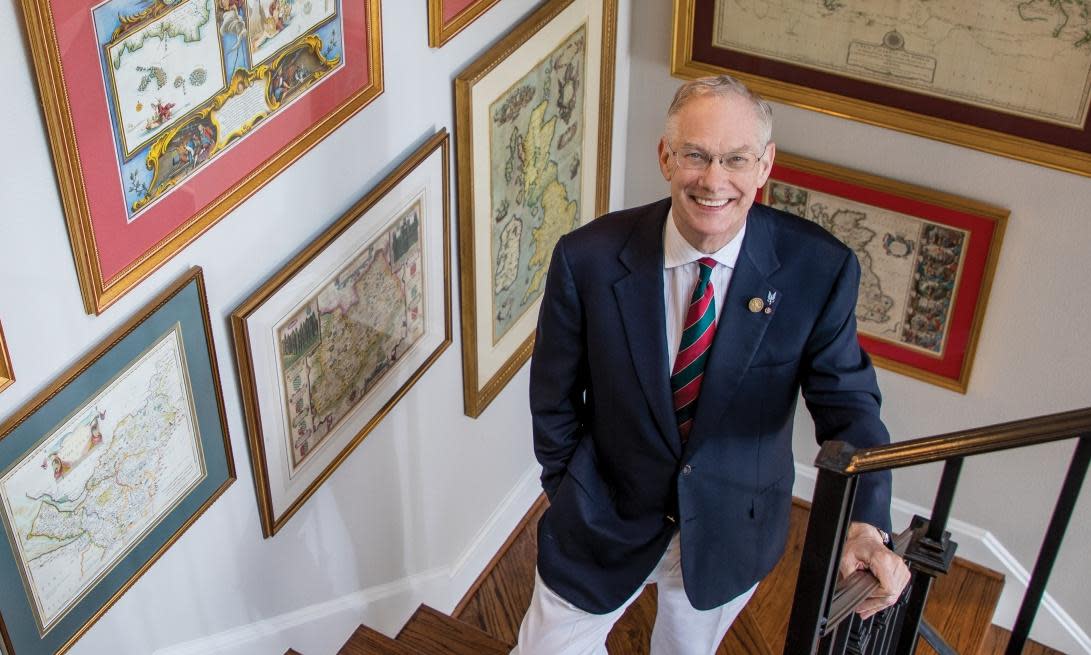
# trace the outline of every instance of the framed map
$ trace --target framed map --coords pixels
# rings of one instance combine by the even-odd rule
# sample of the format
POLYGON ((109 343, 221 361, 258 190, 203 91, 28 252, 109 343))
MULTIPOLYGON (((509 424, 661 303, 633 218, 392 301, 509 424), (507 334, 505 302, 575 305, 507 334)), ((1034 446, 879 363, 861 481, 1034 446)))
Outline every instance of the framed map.
POLYGON ((906 0, 901 2, 821 0, 675 0, 672 72, 687 78, 729 71, 767 98, 1091 177, 1091 0, 906 0))
POLYGON ((0 391, 2 391, 12 384, 15 380, 10 357, 6 344, 2 328, 0 326, 0 391))
POLYGON ((439 48, 498 2, 500 0, 428 0, 429 45, 434 48, 439 48))
POLYGON ((464 392, 465 413, 476 418, 529 358, 546 274, 554 245, 563 234, 607 211, 612 125, 616 20, 616 0, 553 0, 542 7, 466 69, 455 80, 464 392))
POLYGON ((90 313, 100 313, 382 92, 379 0, 108 0, 101 2, 21 0, 85 309, 90 313))
POLYGON ((145 572, 235 479, 201 271, 195 267, 0 428, 0 521, 5 529, 0 554, 0 636, 10 655, 65 652, 145 572))
POLYGON ((271 538, 365 438, 451 343, 448 136, 445 130, 434 136, 231 314, 233 332, 264 535, 271 538))
POLYGON ((778 152, 771 176, 762 191, 762 203, 816 222, 853 249, 862 268, 856 315, 860 343, 878 365, 965 394, 1009 211, 967 199, 778 152))

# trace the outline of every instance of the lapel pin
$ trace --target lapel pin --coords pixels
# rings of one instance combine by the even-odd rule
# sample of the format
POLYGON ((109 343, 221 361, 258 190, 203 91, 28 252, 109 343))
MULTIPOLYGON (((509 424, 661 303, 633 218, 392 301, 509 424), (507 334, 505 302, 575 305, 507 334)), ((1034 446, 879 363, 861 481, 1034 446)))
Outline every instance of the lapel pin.
POLYGON ((776 291, 768 291, 766 301, 766 305, 764 308, 764 314, 771 314, 773 310, 772 307, 778 295, 776 291))
POLYGON ((750 312, 755 313, 761 312, 765 308, 765 304, 762 298, 754 297, 749 300, 748 304, 748 308, 750 312))

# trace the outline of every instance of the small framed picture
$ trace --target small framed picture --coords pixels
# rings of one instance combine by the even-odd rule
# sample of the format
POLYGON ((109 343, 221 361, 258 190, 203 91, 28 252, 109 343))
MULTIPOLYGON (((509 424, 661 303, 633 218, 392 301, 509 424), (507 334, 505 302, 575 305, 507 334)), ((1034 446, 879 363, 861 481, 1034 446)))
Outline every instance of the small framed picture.
POLYGON ((429 45, 434 48, 440 47, 495 5, 500 0, 428 0, 429 45))
POLYGON ((466 415, 477 417, 530 357, 545 277, 555 244, 563 235, 607 210, 610 172, 617 0, 555 0, 548 2, 459 74, 455 82, 464 402, 466 415))
POLYGON ((856 315, 860 343, 879 366, 965 394, 1009 211, 979 202, 779 152, 769 179, 762 192, 763 203, 817 222, 855 251, 862 270, 856 315))
POLYGON ((139 0, 21 0, 65 216, 86 311, 98 315, 382 93, 383 85, 380 0, 139 0))
POLYGON ((0 391, 2 391, 15 382, 10 356, 6 344, 2 328, 0 326, 0 391))
POLYGON ((235 479, 201 269, 194 268, 65 373, 0 427, 0 517, 5 537, 0 544, 0 633, 7 655, 55 654, 67 651, 179 538, 235 479))
POLYGON ((728 72, 768 99, 1091 177, 1091 15, 1084 0, 997 4, 986 0, 966 0, 940 5, 924 2, 896 2, 863 6, 841 1, 771 3, 764 0, 675 0, 672 73, 689 78, 728 72))
POLYGON ((448 139, 445 129, 431 138, 234 311, 231 319, 264 536, 271 537, 292 517, 451 344, 448 139))

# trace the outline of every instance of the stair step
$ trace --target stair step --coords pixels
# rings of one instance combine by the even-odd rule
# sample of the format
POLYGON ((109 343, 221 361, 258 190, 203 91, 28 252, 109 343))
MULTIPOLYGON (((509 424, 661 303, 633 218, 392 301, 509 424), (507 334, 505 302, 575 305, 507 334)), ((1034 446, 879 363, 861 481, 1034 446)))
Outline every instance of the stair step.
MULTIPOLYGON (((1011 635, 1010 631, 994 625, 989 629, 981 649, 977 655, 1003 655, 1011 635)), ((1033 641, 1029 640, 1024 647, 1022 655, 1064 655, 1066 654, 1033 641)))
POLYGON ((425 605, 421 605, 398 634, 397 641, 424 655, 507 655, 512 646, 466 623, 442 613, 425 605))
POLYGON ((338 655, 418 655, 418 652, 408 646, 393 639, 371 628, 362 625, 357 628, 344 645, 338 652, 338 655))
MULTIPOLYGON (((956 558, 948 574, 937 579, 929 595, 924 614, 924 618, 957 653, 976 654, 980 652, 994 615, 1004 583, 1003 575, 995 571, 968 561, 956 558)), ((921 640, 916 653, 922 655, 935 655, 935 651, 921 640)))

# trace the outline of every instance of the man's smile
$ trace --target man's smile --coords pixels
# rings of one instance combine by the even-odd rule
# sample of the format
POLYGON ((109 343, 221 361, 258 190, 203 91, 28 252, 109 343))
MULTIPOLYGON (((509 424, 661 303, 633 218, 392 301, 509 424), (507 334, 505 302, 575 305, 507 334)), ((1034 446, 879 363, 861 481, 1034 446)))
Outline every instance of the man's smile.
POLYGON ((732 200, 729 198, 721 199, 707 198, 696 196, 690 196, 696 204, 706 207, 715 208, 720 208, 727 205, 732 200))

